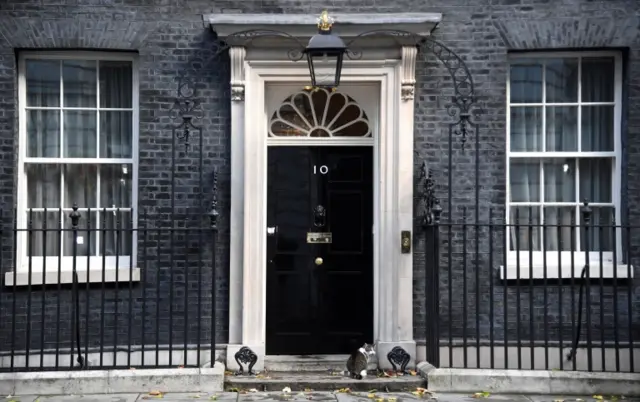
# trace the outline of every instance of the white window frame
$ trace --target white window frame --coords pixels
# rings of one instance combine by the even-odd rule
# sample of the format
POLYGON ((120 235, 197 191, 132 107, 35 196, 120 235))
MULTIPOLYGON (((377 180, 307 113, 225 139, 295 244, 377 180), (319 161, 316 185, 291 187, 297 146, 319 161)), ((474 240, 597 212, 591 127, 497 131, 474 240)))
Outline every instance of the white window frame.
MULTIPOLYGON (((612 169, 612 203, 589 203, 593 206, 614 206, 616 222, 619 226, 621 222, 621 166, 622 152, 621 135, 622 113, 622 56, 620 52, 612 51, 573 51, 571 52, 531 52, 508 55, 506 91, 506 177, 505 218, 508 225, 510 221, 511 206, 529 206, 538 207, 542 205, 572 206, 582 210, 582 202, 560 203, 545 202, 527 203, 510 203, 510 163, 513 158, 547 158, 614 157, 612 169), (513 62, 531 59, 554 59, 571 58, 596 57, 613 57, 615 62, 614 115, 614 150, 610 152, 511 152, 511 107, 510 68, 513 62)), ((558 263, 558 251, 519 251, 511 250, 511 228, 507 228, 507 234, 504 246, 507 251, 507 267, 501 266, 500 273, 502 279, 580 278, 586 260, 584 251, 560 251, 561 264, 558 263)), ((616 231, 616 257, 617 261, 613 261, 614 252, 593 251, 589 253, 589 278, 624 278, 633 277, 633 269, 622 263, 624 259, 622 251, 622 231, 619 227, 616 231), (602 254, 602 264, 599 262, 602 254)), ((578 84, 578 98, 576 103, 517 103, 517 107, 534 106, 577 106, 599 104, 590 102, 581 102, 581 75, 579 71, 578 84)), ((577 137, 581 138, 580 107, 578 113, 577 137)), ((542 128, 546 131, 545 116, 543 112, 542 128)), ((575 223, 582 226, 582 218, 575 223)), ((543 82, 546 71, 543 67, 543 82)), ((575 247, 579 247, 579 238, 575 247)), ((546 89, 543 83, 543 94, 546 89)), ((576 234, 580 232, 576 227, 576 234)))
MULTIPOLYGON (((76 163, 101 165, 105 163, 105 158, 70 158, 27 158, 26 149, 26 60, 33 60, 121 61, 130 61, 132 65, 132 158, 110 159, 108 163, 132 165, 132 243, 132 255, 108 256, 104 258, 104 279, 103 275, 103 256, 77 256, 75 264, 79 282, 123 282, 140 280, 139 268, 136 268, 137 258, 138 183, 139 157, 138 153, 139 131, 139 92, 138 59, 136 54, 89 51, 26 51, 19 54, 18 63, 18 135, 17 226, 19 230, 16 243, 16 272, 6 272, 5 279, 5 286, 17 286, 72 282, 73 257, 32 257, 31 262, 27 255, 27 227, 28 214, 26 205, 27 197, 25 164, 32 159, 39 163, 58 162, 64 159, 63 165, 76 163), (46 273, 43 272, 46 260, 46 273)), ((121 110, 110 108, 101 108, 99 102, 90 110, 121 110)), ((68 227, 69 211, 64 211, 63 219, 68 227)), ((99 136, 100 122, 98 118, 96 129, 99 136)), ((99 99, 99 75, 97 81, 97 96, 99 99)), ((97 208, 91 211, 99 212, 97 208)))

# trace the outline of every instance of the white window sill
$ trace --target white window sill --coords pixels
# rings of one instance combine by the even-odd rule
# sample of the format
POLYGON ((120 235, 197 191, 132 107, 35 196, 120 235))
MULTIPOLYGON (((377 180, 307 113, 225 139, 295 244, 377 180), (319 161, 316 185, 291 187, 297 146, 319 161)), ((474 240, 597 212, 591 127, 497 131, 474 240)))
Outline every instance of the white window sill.
MULTIPOLYGON (((530 270, 528 263, 521 262, 519 272, 516 263, 508 263, 506 271, 504 266, 500 265, 500 280, 514 280, 519 279, 523 280, 534 279, 570 279, 573 278, 580 280, 584 264, 575 263, 573 267, 569 264, 560 266, 556 265, 547 264, 545 276, 545 271, 544 264, 538 264, 534 263, 530 270)), ((629 269, 627 264, 615 264, 611 262, 603 262, 601 267, 600 261, 595 261, 590 263, 589 276, 590 279, 626 279, 634 277, 634 268, 632 265, 629 269)))
MULTIPOLYGON (((29 272, 20 270, 16 276, 14 272, 9 272, 5 273, 5 286, 10 287, 14 287, 14 274, 15 276, 15 286, 42 285, 46 283, 47 285, 56 284, 69 284, 73 283, 73 279, 72 270, 64 269, 59 272, 56 270, 47 271, 45 275, 40 271, 35 271, 31 273, 31 281, 29 281, 29 272)), ((140 282, 140 268, 135 268, 121 267, 117 269, 114 267, 107 267, 104 271, 104 282, 111 283, 118 282, 140 282)), ((87 269, 77 269, 78 283, 99 283, 103 282, 102 276, 103 272, 102 268, 98 269, 92 269, 87 273, 87 269)))

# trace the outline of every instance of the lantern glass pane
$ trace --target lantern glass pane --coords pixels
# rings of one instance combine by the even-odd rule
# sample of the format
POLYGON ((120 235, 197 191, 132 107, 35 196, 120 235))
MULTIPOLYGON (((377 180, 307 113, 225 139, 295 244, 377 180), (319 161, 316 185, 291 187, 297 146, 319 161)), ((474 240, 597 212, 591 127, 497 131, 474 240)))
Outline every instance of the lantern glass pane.
POLYGON ((311 70, 313 85, 319 87, 325 87, 332 88, 337 86, 337 81, 339 63, 338 62, 341 55, 327 52, 320 52, 316 53, 310 53, 312 72, 311 70))

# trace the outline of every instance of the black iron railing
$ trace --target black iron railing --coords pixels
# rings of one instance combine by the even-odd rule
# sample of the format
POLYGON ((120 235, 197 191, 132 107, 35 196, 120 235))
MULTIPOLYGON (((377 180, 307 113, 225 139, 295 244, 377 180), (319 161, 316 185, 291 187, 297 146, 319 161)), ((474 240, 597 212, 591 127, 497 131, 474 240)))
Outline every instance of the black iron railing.
POLYGON ((640 226, 619 223, 613 211, 593 213, 597 209, 584 202, 575 218, 542 224, 536 221, 535 206, 511 211, 509 220, 504 219, 504 209, 499 214, 489 208, 482 213, 489 218, 480 224, 464 207, 458 220, 446 218, 437 202, 430 205, 424 223, 425 256, 426 316, 425 332, 427 360, 436 366, 467 368, 498 368, 635 372, 640 350, 634 340, 640 336, 640 314, 638 288, 633 279, 639 262, 637 243, 640 238, 640 226))
POLYGON ((12 218, 2 213, 2 222, 13 221, 0 228, 3 273, 0 289, 0 371, 55 370, 148 367, 200 367, 216 360, 216 300, 218 211, 215 196, 210 210, 194 212, 187 209, 166 215, 152 215, 143 210, 136 217, 133 210, 79 208, 75 206, 69 210, 33 210, 13 211, 12 218))

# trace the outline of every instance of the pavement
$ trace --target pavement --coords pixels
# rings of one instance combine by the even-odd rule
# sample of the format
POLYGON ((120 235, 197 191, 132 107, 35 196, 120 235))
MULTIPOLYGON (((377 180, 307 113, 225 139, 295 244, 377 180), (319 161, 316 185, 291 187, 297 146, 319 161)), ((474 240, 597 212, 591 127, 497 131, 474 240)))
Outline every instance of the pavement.
POLYGON ((571 396, 567 397, 543 395, 493 395, 486 393, 465 394, 431 393, 425 390, 420 389, 412 393, 407 392, 389 393, 345 392, 336 391, 332 392, 253 392, 177 393, 162 394, 155 392, 148 394, 109 394, 87 395, 29 396, 6 396, 1 398, 8 402, 141 402, 162 399, 156 402, 194 402, 198 400, 226 402, 250 402, 285 401, 298 402, 309 401, 334 402, 395 402, 427 400, 442 402, 469 402, 478 400, 507 402, 618 402, 640 402, 640 398, 627 398, 608 395, 592 395, 581 397, 571 396))

